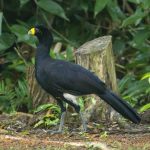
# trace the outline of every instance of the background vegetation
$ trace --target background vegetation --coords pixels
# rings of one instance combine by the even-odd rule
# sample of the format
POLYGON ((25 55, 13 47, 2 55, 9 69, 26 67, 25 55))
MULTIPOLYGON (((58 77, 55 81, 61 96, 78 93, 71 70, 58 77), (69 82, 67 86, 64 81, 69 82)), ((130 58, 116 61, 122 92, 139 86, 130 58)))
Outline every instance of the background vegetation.
POLYGON ((74 61, 73 55, 73 51, 78 47, 85 42, 100 36, 107 35, 112 35, 113 39, 113 49, 115 54, 117 75, 120 92, 123 98, 129 101, 132 105, 138 107, 142 112, 150 107, 150 5, 149 0, 125 0, 121 1, 117 0, 66 0, 32 0, 34 1, 26 0, 0 0, 0 111, 10 112, 15 111, 31 111, 30 103, 31 101, 27 87, 27 83, 25 78, 26 66, 32 64, 34 62, 33 55, 33 51, 31 47, 35 48, 35 42, 36 40, 27 35, 28 29, 36 24, 44 24, 49 27, 52 31, 56 42, 61 42, 63 45, 63 50, 57 55, 52 54, 53 57, 74 61))

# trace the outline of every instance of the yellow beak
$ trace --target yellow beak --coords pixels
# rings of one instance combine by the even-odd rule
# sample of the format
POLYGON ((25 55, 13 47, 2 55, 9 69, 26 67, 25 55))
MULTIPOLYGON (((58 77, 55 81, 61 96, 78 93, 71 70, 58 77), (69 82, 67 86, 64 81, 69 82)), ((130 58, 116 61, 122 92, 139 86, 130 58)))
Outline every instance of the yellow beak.
POLYGON ((31 28, 28 32, 29 35, 35 35, 36 33, 36 29, 35 28, 31 28))

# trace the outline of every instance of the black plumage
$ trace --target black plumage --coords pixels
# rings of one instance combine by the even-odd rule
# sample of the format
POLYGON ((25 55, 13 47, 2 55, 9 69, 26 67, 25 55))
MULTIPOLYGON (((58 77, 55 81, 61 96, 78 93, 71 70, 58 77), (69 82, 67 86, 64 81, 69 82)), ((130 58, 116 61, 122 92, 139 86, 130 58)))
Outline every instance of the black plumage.
MULTIPOLYGON (((69 104, 75 108, 76 112, 80 113, 80 107, 75 101, 75 97, 77 96, 89 94, 95 94, 102 98, 103 100, 109 104, 118 112, 126 118, 130 120, 135 123, 139 123, 140 122, 140 118, 136 111, 127 103, 115 94, 109 90, 106 86, 98 77, 88 70, 76 64, 75 64, 65 61, 53 59, 49 56, 49 52, 51 45, 53 41, 52 35, 48 29, 42 26, 35 26, 37 27, 31 29, 28 33, 36 35, 39 41, 39 46, 38 44, 35 59, 35 72, 36 78, 39 83, 43 89, 53 96, 57 101, 61 108, 62 113, 60 126, 58 132, 61 132, 63 126, 65 113, 66 109, 64 105, 63 106, 63 101, 69 104)), ((85 131, 86 129, 86 125, 84 119, 84 118, 81 114, 81 118, 83 122, 83 127, 85 131)))

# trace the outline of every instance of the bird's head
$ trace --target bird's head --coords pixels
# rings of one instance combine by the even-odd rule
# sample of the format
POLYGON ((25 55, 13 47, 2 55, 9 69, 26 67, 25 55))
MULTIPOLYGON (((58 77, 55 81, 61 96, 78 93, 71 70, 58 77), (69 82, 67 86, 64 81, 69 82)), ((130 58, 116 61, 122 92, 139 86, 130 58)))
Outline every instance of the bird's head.
POLYGON ((36 25, 35 27, 31 28, 28 32, 29 35, 33 35, 37 37, 39 41, 39 42, 43 43, 48 42, 52 42, 53 40, 51 32, 48 30, 49 29, 42 25, 36 25))

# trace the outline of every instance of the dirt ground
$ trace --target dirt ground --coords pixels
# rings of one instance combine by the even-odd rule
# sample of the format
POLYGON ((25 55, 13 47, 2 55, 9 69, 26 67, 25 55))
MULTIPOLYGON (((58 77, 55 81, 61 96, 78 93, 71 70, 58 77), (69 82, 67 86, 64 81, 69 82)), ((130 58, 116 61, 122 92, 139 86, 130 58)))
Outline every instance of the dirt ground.
POLYGON ((40 136, 34 135, 24 135, 24 136, 20 134, 11 135, 7 134, 1 134, 0 137, 0 150, 36 150, 41 150, 39 149, 46 150, 53 150, 58 149, 63 150, 68 149, 66 150, 73 149, 90 149, 94 150, 95 149, 110 150, 114 149, 123 150, 150 150, 150 134, 135 134, 113 135, 109 135, 106 137, 100 137, 99 134, 89 134, 83 135, 75 134, 69 135, 71 134, 55 135, 44 135, 40 136))
POLYGON ((91 131, 90 133, 72 132, 68 131, 62 134, 59 134, 51 135, 45 132, 45 130, 41 129, 33 129, 33 127, 29 128, 26 125, 28 119, 27 118, 32 116, 28 115, 25 115, 21 113, 21 114, 13 116, 5 115, 0 115, 0 150, 79 150, 77 149, 84 150, 139 150, 150 150, 150 127, 149 125, 145 126, 145 125, 132 126, 132 128, 128 129, 122 129, 115 126, 115 128, 110 128, 110 130, 106 130, 108 129, 107 125, 103 130, 99 129, 95 130, 95 127, 92 128, 93 134, 91 131))

